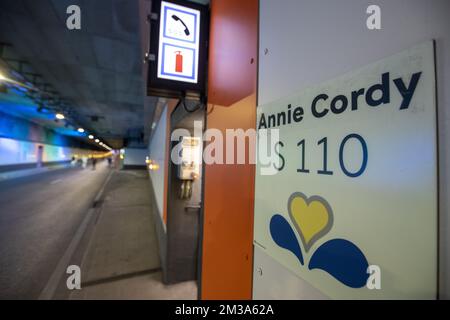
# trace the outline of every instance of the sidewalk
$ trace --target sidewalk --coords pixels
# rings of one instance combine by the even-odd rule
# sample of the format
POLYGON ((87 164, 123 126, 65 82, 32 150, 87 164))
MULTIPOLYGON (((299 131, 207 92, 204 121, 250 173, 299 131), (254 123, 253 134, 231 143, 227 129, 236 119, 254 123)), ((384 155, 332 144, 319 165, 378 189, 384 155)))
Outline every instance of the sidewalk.
POLYGON ((197 299, 197 287, 194 281, 167 286, 161 282, 162 276, 154 223, 151 211, 149 178, 145 170, 126 170, 124 171, 115 171, 105 188, 102 200, 96 205, 100 211, 92 231, 89 236, 88 245, 81 264, 82 279, 81 290, 72 291, 69 299, 197 299))

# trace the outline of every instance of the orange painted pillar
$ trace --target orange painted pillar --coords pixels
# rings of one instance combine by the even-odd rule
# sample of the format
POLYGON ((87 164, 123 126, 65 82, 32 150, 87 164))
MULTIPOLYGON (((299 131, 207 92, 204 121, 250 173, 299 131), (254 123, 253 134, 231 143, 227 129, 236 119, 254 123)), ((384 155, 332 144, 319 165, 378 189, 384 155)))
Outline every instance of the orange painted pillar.
MULTIPOLYGON (((200 295, 201 299, 251 299, 252 283, 253 231, 254 189, 255 166, 246 162, 246 164, 214 164, 205 166, 204 201, 204 212, 200 295)), ((226 129, 254 129, 256 125, 257 45, 258 33, 258 0, 211 0, 211 12, 208 81, 208 96, 207 129, 214 128, 221 130, 224 135, 226 129)))

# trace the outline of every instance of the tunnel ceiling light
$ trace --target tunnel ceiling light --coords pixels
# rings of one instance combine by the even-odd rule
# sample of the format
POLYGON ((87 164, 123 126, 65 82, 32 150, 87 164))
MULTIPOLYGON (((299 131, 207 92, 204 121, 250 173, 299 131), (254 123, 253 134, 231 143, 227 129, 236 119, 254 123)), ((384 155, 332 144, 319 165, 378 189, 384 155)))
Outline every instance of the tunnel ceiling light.
POLYGON ((92 140, 93 138, 94 140, 94 136, 93 135, 89 135, 88 138, 92 140))
POLYGON ((10 79, 1 72, 0 73, 0 81, 11 82, 13 81, 10 79))
POLYGON ((95 139, 95 142, 98 143, 101 141, 99 139, 95 139))
POLYGON ((80 133, 84 133, 86 131, 82 128, 78 128, 78 132, 80 133))
POLYGON ((58 113, 55 115, 56 119, 62 120, 66 118, 65 117, 63 114, 59 113, 58 113))
POLYGON ((24 92, 28 92, 26 91, 31 90, 35 91, 36 89, 32 86, 31 86, 27 83, 25 84, 7 77, 7 76, 0 72, 0 82, 7 82, 13 85, 18 89, 24 92))

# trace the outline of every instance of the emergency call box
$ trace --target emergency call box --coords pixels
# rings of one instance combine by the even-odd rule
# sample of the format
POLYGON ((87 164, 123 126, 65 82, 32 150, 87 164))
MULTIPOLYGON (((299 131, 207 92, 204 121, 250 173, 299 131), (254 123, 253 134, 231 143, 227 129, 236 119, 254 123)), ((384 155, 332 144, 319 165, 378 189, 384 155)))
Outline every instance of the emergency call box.
POLYGON ((182 137, 180 142, 181 146, 180 155, 181 159, 178 168, 178 178, 182 180, 194 180, 198 178, 200 174, 201 150, 201 143, 200 138, 196 137, 182 137))

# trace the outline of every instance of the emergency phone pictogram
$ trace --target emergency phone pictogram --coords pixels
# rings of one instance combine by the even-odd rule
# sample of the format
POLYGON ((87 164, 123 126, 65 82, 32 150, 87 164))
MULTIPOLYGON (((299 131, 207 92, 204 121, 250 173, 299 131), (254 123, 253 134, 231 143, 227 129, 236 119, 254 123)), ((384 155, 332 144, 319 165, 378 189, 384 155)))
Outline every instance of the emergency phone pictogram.
POLYGON ((183 71, 183 54, 182 56, 181 51, 175 51, 176 56, 175 57, 175 72, 179 72, 182 73, 183 71))

